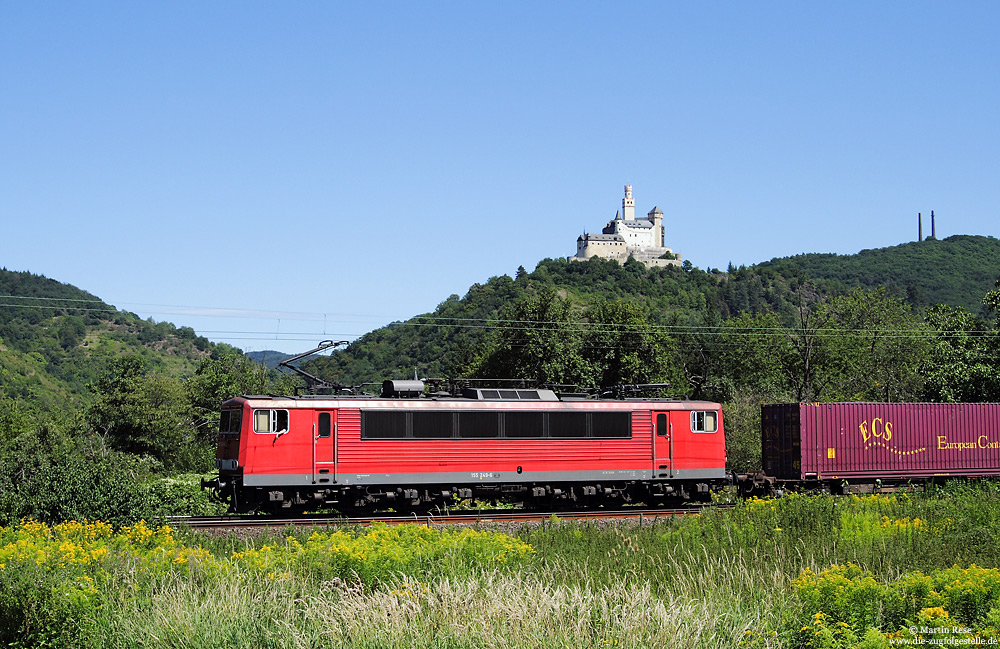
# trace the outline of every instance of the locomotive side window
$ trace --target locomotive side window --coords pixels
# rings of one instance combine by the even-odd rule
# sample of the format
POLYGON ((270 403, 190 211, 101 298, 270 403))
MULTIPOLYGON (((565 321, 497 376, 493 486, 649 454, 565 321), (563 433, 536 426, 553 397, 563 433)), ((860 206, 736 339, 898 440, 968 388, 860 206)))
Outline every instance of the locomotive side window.
POLYGON ((428 411, 426 412, 411 412, 412 435, 414 438, 429 439, 453 438, 454 418, 452 412, 438 412, 428 411))
POLYGON ((393 439, 406 437, 406 412, 398 411, 362 411, 361 415, 362 438, 373 439, 393 439))
POLYGON ((580 438, 587 437, 587 413, 583 412, 554 412, 549 414, 549 436, 555 438, 580 438))
POLYGON ((459 437, 464 439, 473 438, 499 438, 499 414, 494 412, 474 412, 462 412, 458 414, 459 428, 459 437))
POLYGON ((591 414, 592 418, 592 436, 596 438, 631 438, 631 414, 626 412, 595 412, 591 414))
POLYGON ((691 411, 691 428, 692 432, 704 432, 709 433, 718 431, 718 416, 716 411, 691 411))
POLYGON ((543 413, 539 412, 507 412, 503 414, 504 420, 504 435, 508 438, 541 438, 544 433, 544 422, 543 413))
POLYGON ((219 433, 236 433, 240 432, 242 417, 242 410, 222 410, 220 416, 219 433))
MULTIPOLYGON (((502 412, 474 411, 402 411, 362 410, 361 415, 361 438, 366 439, 497 439, 503 437, 509 439, 570 439, 575 438, 628 439, 632 437, 631 412, 571 412, 510 411, 502 412)), ((700 414, 715 417, 714 411, 700 414)))
POLYGON ((656 432, 657 436, 661 436, 665 437, 668 433, 668 426, 667 415, 663 413, 659 413, 656 417, 656 432))
POLYGON ((288 411, 283 409, 261 409, 254 411, 254 431, 257 433, 277 433, 288 430, 288 411))

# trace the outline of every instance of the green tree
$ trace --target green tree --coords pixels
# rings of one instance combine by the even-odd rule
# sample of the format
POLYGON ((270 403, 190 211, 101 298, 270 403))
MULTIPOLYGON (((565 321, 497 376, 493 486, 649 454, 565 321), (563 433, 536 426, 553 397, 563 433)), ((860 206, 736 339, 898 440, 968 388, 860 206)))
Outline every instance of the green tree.
POLYGON ((723 322, 718 312, 706 310, 695 320, 675 312, 668 314, 665 326, 672 339, 675 359, 674 363, 679 369, 683 377, 682 382, 677 383, 674 394, 683 394, 695 399, 718 401, 722 401, 732 388, 731 383, 727 382, 721 367, 723 359, 720 353, 723 322))
POLYGON ((920 372, 928 347, 922 324, 903 300, 890 294, 884 286, 868 291, 858 288, 848 295, 833 298, 826 307, 825 332, 829 382, 824 396, 829 400, 872 401, 904 401, 919 398, 924 378, 920 372))
POLYGON ((830 381, 829 314, 823 303, 818 301, 811 304, 800 301, 795 324, 786 330, 786 340, 792 351, 783 360, 785 371, 788 376, 796 401, 814 401, 819 399, 830 381))
POLYGON ((38 413, 32 408, 26 406, 22 401, 8 398, 0 395, 0 455, 5 454, 11 447, 16 446, 16 441, 19 435, 31 429, 32 424, 38 417, 38 413))
POLYGON ((77 346, 82 340, 86 333, 86 327, 83 318, 79 316, 66 316, 59 327, 58 334, 60 346, 65 350, 70 350, 77 346))
POLYGON ((983 306, 990 312, 995 314, 996 319, 994 323, 994 330, 1000 330, 1000 279, 998 279, 994 285, 997 287, 987 292, 982 301, 983 306))
POLYGON ((184 392, 193 417, 192 425, 200 439, 214 442, 219 420, 220 407, 223 402, 236 396, 254 394, 264 394, 269 392, 269 381, 267 369, 240 353, 232 352, 202 360, 194 375, 184 382, 184 392))
POLYGON ((645 310, 638 303, 621 300, 602 302, 587 311, 587 323, 582 342, 582 356, 591 370, 591 377, 586 383, 600 387, 638 383, 669 383, 683 390, 684 375, 673 362, 676 357, 674 342, 662 327, 652 325, 645 310))
POLYGON ((724 322, 716 338, 716 355, 719 359, 715 383, 726 388, 717 397, 723 401, 730 401, 741 395, 754 395, 764 402, 791 398, 789 387, 793 378, 791 369, 795 364, 795 353, 787 332, 774 312, 766 312, 757 314, 745 313, 724 322))
POLYGON ((750 472, 760 470, 760 404, 788 401, 794 398, 790 386, 794 377, 791 371, 796 357, 787 332, 774 312, 752 313, 746 312, 721 324, 706 341, 706 371, 710 374, 705 385, 715 388, 703 396, 723 402, 724 421, 729 469, 735 472, 750 472))
POLYGON ((182 468, 187 466, 194 438, 191 422, 192 418, 180 383, 175 379, 148 369, 140 356, 126 356, 112 361, 107 370, 92 387, 95 394, 94 401, 86 411, 86 422, 98 433, 107 439, 112 448, 126 452, 154 457, 168 467, 182 468))
POLYGON ((523 379, 536 384, 583 384, 590 376, 589 367, 580 352, 582 332, 579 323, 573 322, 571 302, 548 287, 502 308, 497 324, 478 354, 465 369, 471 378, 523 379))
POLYGON ((987 323, 963 308, 938 305, 927 311, 926 320, 932 335, 928 355, 924 362, 924 397, 930 401, 953 402, 984 402, 1000 400, 1000 357, 998 353, 997 334, 987 330, 987 323))

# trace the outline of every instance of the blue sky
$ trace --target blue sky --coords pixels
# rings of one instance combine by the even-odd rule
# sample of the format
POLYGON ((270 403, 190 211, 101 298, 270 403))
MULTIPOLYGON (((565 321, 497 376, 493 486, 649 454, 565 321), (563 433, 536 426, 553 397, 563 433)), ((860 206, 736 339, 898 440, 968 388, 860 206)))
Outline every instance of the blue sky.
POLYGON ((72 3, 42 2, 0 4, 0 266, 42 274, 83 288, 122 309, 195 328, 201 334, 248 349, 304 350, 324 338, 353 338, 375 327, 431 310, 449 295, 547 257, 572 255, 578 234, 598 231, 619 207, 625 182, 633 184, 638 215, 657 205, 664 211, 668 244, 699 268, 746 264, 804 252, 850 253, 916 239, 916 212, 936 212, 939 239, 954 234, 1000 235, 1000 48, 995 44, 1000 7, 997 2, 688 2, 72 3))

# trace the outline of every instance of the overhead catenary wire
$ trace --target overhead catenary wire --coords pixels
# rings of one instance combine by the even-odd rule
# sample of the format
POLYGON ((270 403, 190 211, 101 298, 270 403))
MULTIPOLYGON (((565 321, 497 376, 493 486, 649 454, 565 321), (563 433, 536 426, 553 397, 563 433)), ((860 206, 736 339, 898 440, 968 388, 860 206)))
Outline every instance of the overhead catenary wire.
MULTIPOLYGON (((719 337, 724 336, 786 337, 791 334, 806 333, 811 335, 870 336, 875 335, 884 338, 921 339, 971 337, 985 336, 994 333, 987 329, 953 331, 923 327, 908 329, 884 329, 794 326, 764 327, 742 327, 730 325, 656 324, 603 323, 584 320, 530 320, 495 318, 473 318, 425 315, 418 315, 405 320, 398 319, 376 328, 403 327, 428 327, 477 330, 488 332, 502 330, 510 332, 559 332, 569 334, 664 334, 675 336, 719 337)), ((352 324, 359 324, 356 319, 369 318, 382 322, 392 317, 369 314, 284 312, 234 308, 145 304, 167 309, 185 309, 185 313, 166 311, 146 311, 166 315, 192 315, 222 319, 240 319, 277 320, 278 329, 260 330, 234 329, 200 329, 199 335, 221 337, 226 340, 274 340, 295 341, 318 335, 317 331, 280 331, 281 318, 292 320, 323 320, 323 335, 356 338, 368 332, 328 332, 327 327, 332 318, 353 319, 352 324)), ((122 312, 99 299, 59 298, 35 296, 0 295, 0 308, 67 310, 89 312, 122 312), (103 305, 99 307, 78 306, 77 303, 103 305), (37 300, 44 304, 31 304, 37 300)))

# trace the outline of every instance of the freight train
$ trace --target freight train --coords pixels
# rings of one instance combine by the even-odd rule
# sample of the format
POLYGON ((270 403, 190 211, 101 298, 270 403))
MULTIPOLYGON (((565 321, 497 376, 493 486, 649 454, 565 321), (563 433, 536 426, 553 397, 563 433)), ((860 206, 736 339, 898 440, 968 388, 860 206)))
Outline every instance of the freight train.
POLYGON ((712 492, 735 483, 740 493, 771 495, 790 489, 817 489, 836 493, 884 491, 951 477, 1000 476, 1000 404, 860 403, 806 403, 763 405, 761 427, 762 471, 734 476, 728 472, 722 409, 720 403, 627 396, 619 390, 609 399, 537 389, 466 388, 459 393, 426 391, 423 381, 385 381, 380 395, 288 396, 243 396, 222 404, 216 464, 219 477, 202 483, 230 504, 231 511, 297 511, 330 507, 346 513, 391 508, 396 511, 421 511, 466 498, 512 501, 528 507, 592 507, 633 503, 658 504, 709 500, 712 492))
POLYGON ((217 455, 218 478, 202 483, 228 502, 232 511, 291 511, 329 507, 345 512, 391 508, 397 511, 423 510, 464 498, 513 501, 529 506, 574 507, 709 499, 711 492, 727 484, 725 435, 720 403, 627 396, 619 392, 615 398, 592 398, 545 389, 486 389, 467 387, 457 394, 426 391, 423 381, 386 381, 379 396, 354 395, 246 396, 228 400, 222 405, 217 455))

